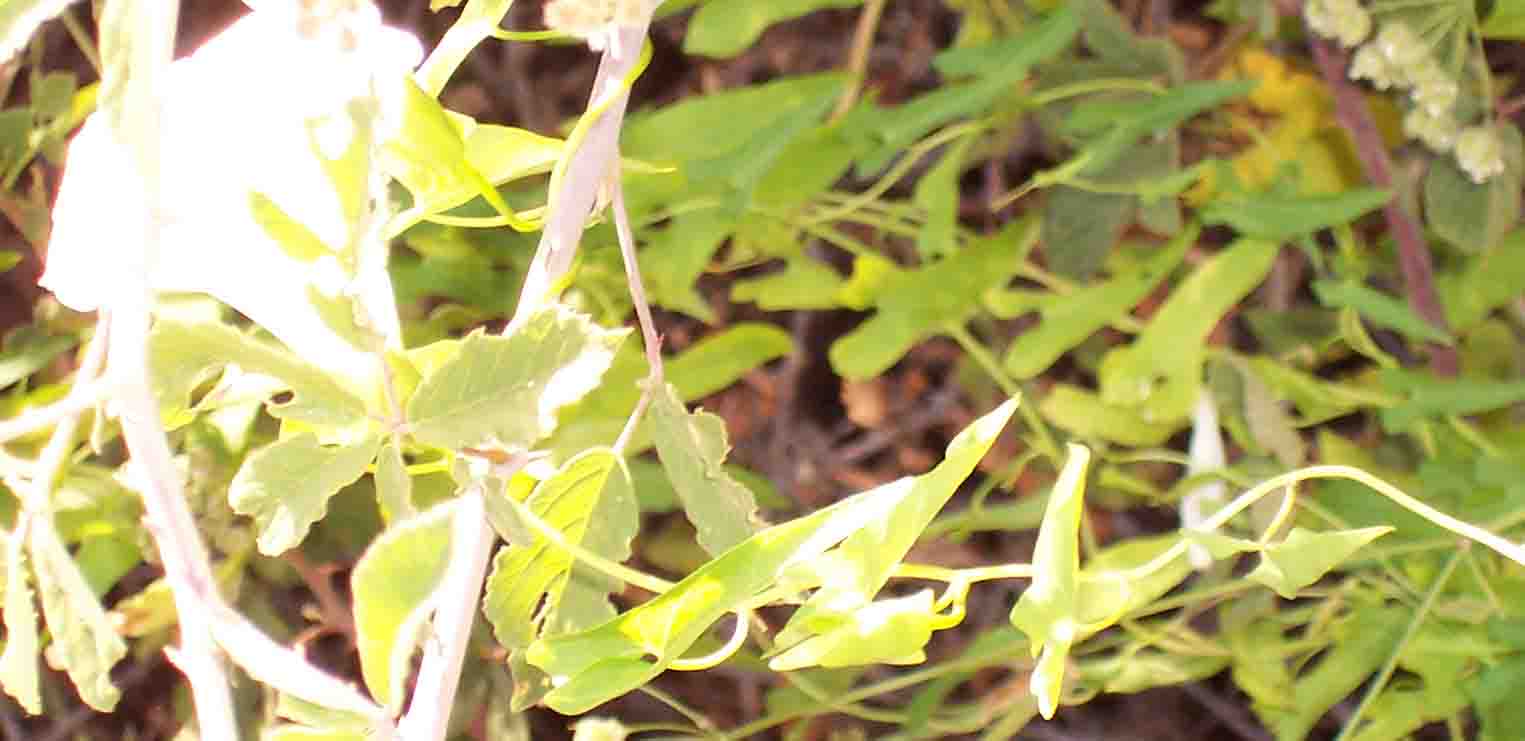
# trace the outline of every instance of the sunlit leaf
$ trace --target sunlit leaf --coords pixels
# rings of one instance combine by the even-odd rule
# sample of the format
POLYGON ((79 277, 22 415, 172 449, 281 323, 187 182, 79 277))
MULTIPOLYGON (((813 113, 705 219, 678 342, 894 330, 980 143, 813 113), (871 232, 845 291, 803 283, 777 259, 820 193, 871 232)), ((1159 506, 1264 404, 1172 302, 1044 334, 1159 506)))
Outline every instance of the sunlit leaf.
MULTIPOLYGON (((457 19, 419 69, 417 75, 420 86, 432 97, 438 97, 450 78, 472 50, 491 35, 507 14, 514 0, 470 0, 457 19)), ((431 0, 431 11, 454 5, 458 2, 431 0)))
POLYGON ((1129 446, 1152 446, 1162 444, 1185 425, 1185 419, 1167 423, 1145 420, 1134 407, 1107 404, 1099 395, 1082 388, 1067 384, 1056 384, 1038 405, 1043 417, 1055 425, 1081 438, 1103 440, 1129 446))
POLYGON ((1038 325, 1022 333, 1007 351, 1005 366, 1016 378, 1030 378, 1044 371, 1065 353, 1097 331, 1124 316, 1143 299, 1173 270, 1196 239, 1197 229, 1188 229, 1152 256, 1126 272, 1115 275, 1107 281, 1080 288, 1074 292, 1043 303, 1039 310, 1041 318, 1038 325))
POLYGON ((1048 720, 1056 712, 1062 691, 1065 664, 1072 644, 1081 638, 1085 628, 1080 621, 1079 529, 1082 517, 1086 474, 1091 453, 1082 446, 1070 444, 1064 469, 1052 490, 1034 551, 1032 581, 1010 613, 1010 622, 1029 637, 1031 654, 1039 659, 1030 679, 1030 690, 1037 699, 1041 714, 1048 720))
POLYGON ((554 306, 538 311, 508 336, 494 336, 478 331, 467 337, 459 353, 424 378, 407 405, 412 436, 423 442, 445 448, 459 448, 491 442, 512 448, 527 448, 554 430, 556 412, 595 388, 628 330, 605 330, 565 307, 554 306))
POLYGON ((1110 404, 1135 407, 1143 420, 1156 424, 1173 424, 1187 418, 1200 388, 1207 336, 1223 315, 1259 284, 1269 270, 1279 249, 1274 243, 1240 239, 1197 268, 1193 274, 1179 284, 1133 344, 1109 351, 1100 364, 1099 375, 1102 399, 1110 404))
POLYGON ((318 729, 292 725, 279 725, 262 731, 261 741, 366 741, 371 735, 363 731, 318 729))
MULTIPOLYGON (((608 577, 581 567, 574 569, 573 556, 540 538, 530 538, 526 543, 514 543, 500 550, 494 559, 483 608, 499 642, 514 652, 526 648, 540 633, 543 627, 556 634, 589 627, 614 615, 606 596, 622 586, 608 577), (568 614, 561 611, 563 596, 568 590, 588 592, 576 597, 582 609, 568 614)), ((567 540, 619 563, 629 557, 631 541, 639 522, 628 473, 619 457, 607 449, 592 449, 564 464, 556 473, 536 486, 526 503, 530 510, 563 534, 567 540)))
MULTIPOLYGON (((881 520, 918 487, 916 479, 898 481, 854 496, 806 516, 765 529, 702 566, 665 593, 597 627, 573 634, 540 638, 526 651, 529 662, 547 671, 556 686, 544 699, 550 707, 564 714, 581 713, 646 683, 683 654, 723 615, 744 606, 774 585, 790 567, 811 561, 864 526, 881 520)), ((1003 408, 977 421, 951 442, 946 457, 958 461, 982 456, 993 443, 1010 408, 1003 408)))
POLYGON ((814 634, 784 650, 768 662, 769 669, 781 672, 816 666, 831 668, 877 663, 914 664, 926 661, 923 648, 930 639, 939 616, 933 610, 934 600, 932 591, 924 589, 910 596, 876 601, 861 605, 849 612, 840 612, 840 623, 825 629, 812 630, 814 634))
POLYGON ((659 456, 689 519, 695 526, 700 544, 711 554, 718 554, 745 540, 757 531, 756 502, 751 492, 728 475, 721 465, 729 450, 724 421, 704 411, 690 413, 679 398, 674 387, 669 384, 661 389, 652 389, 654 396, 650 411, 649 425, 659 456))
POLYGON ((1315 532, 1297 527, 1288 534, 1283 542, 1268 546, 1261 551, 1261 561, 1248 577, 1271 588, 1286 599, 1293 599, 1300 589, 1317 581, 1368 543, 1392 531, 1391 527, 1377 527, 1343 531, 1315 532))
POLYGON ((412 478, 407 472, 402 452, 397 445, 390 442, 383 446, 376 459, 375 485, 381 513, 384 521, 388 524, 411 517, 416 513, 412 498, 412 478))
POLYGON ((9 61, 29 42, 36 31, 44 24, 65 11, 72 4, 72 0, 12 0, 0 6, 0 61, 9 61))
POLYGON ((456 509, 454 499, 392 527, 371 544, 356 565, 351 576, 357 649, 363 677, 371 693, 384 707, 395 711, 404 699, 404 683, 412 655, 432 606, 432 598, 447 573, 451 554, 452 524, 456 509))
POLYGON ((323 446, 315 435, 302 434, 275 442, 248 456, 229 487, 229 503, 237 513, 254 518, 258 531, 258 544, 261 552, 273 557, 301 544, 314 523, 324 517, 330 499, 341 489, 359 479, 376 455, 381 442, 374 437, 353 444, 323 446))
POLYGON ((177 426, 188 421, 187 408, 190 393, 211 371, 233 362, 245 371, 272 376, 289 385, 295 397, 288 402, 270 404, 272 414, 322 425, 344 426, 365 418, 365 403, 341 385, 285 348, 261 341, 219 322, 188 322, 172 319, 159 319, 151 330, 149 338, 153 383, 167 422, 177 426))
POLYGON ((6 552, 6 574, 3 617, 6 634, 5 648, 0 655, 0 685, 29 715, 39 715, 42 711, 42 702, 40 693, 38 617, 30 584, 31 575, 26 563, 26 551, 22 546, 20 535, 12 532, 7 539, 6 552))
POLYGON ((28 540, 30 558, 48 628, 60 662, 86 704, 101 712, 111 712, 122 694, 110 677, 110 670, 127 655, 127 645, 116 632, 104 610, 50 524, 33 522, 28 540))

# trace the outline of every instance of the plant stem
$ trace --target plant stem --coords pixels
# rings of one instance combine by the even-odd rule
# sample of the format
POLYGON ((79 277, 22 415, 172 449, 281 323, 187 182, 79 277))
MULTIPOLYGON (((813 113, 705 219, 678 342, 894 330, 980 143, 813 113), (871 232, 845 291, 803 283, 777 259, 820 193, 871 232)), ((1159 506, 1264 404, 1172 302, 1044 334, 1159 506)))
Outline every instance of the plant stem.
POLYGON ((855 30, 853 41, 849 54, 847 68, 849 80, 830 118, 833 123, 841 120, 858 102, 867 74, 872 44, 887 0, 866 0, 855 30))

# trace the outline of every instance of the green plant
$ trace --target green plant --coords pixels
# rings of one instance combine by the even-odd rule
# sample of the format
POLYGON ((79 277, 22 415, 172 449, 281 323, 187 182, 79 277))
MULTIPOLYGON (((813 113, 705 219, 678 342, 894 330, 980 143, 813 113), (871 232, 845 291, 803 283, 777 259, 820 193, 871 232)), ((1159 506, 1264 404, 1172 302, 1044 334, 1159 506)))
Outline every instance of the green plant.
MULTIPOLYGON (((650 59, 651 2, 552 2, 544 33, 502 30, 510 0, 472 0, 429 54, 362 1, 262 8, 172 66, 173 6, 108 0, 100 13, 99 94, 35 73, 7 185, 80 120, 55 208, 43 284, 68 308, 101 311, 93 332, 59 309, 5 349, 4 483, 15 499, 7 539, 1 686, 30 714, 46 712, 41 646, 91 707, 108 711, 120 698, 108 672, 135 646, 175 648, 201 738, 442 739, 478 719, 487 738, 527 736, 523 712, 537 704, 574 716, 638 690, 672 707, 682 721, 644 726, 585 716, 577 738, 621 738, 632 732, 739 739, 829 712, 913 738, 969 733, 1000 739, 1104 693, 1130 693, 1227 674, 1278 739, 1307 738, 1333 706, 1359 693, 1340 738, 1404 738, 1430 722, 1507 739, 1522 722, 1508 698, 1520 672, 1524 550, 1505 537, 1523 522, 1513 407, 1523 401, 1514 303, 1525 267, 1518 131, 1491 122, 1497 159, 1460 140, 1402 154, 1430 167, 1422 186, 1391 177, 1389 156, 1332 43, 1313 40, 1322 81, 1247 46, 1214 80, 1195 75, 1177 46, 1138 34, 1108 3, 959 2, 967 25, 933 64, 943 84, 894 106, 865 93, 867 49, 886 2, 706 3, 690 16, 684 48, 715 57, 741 52, 768 26, 824 8, 865 6, 847 72, 784 78, 625 116, 630 90, 650 59), (651 306, 718 323, 700 275, 764 265, 772 272, 731 276, 729 298, 770 311, 854 310, 867 316, 826 352, 831 369, 848 382, 884 377, 933 341, 958 347, 961 391, 989 402, 930 469, 767 524, 758 510, 770 492, 731 464, 724 420, 687 406, 798 348, 772 324, 736 323, 666 357, 651 306), (603 56, 587 109, 561 139, 476 120, 443 107, 439 96, 473 48, 490 40, 583 42, 603 56), (725 729, 653 680, 728 664, 779 678, 762 715, 725 729), (298 580, 321 598, 326 623, 350 626, 359 677, 338 677, 301 656, 269 598, 298 580), (1000 160, 1024 126, 1051 142, 1053 162, 981 206, 1020 214, 985 232, 959 219, 965 172, 1000 160), (675 582, 630 567, 643 510, 682 510, 701 563, 675 582), (910 560, 919 540, 1036 529, 1032 560, 958 568, 910 560), (1103 543, 1096 529, 1109 512, 1143 504, 1180 506, 1181 528, 1103 543), (1029 581, 1003 625, 968 625, 970 609, 999 580, 1029 581), (354 564, 345 606, 302 555, 327 550, 354 564), (145 561, 164 576, 105 608, 100 598, 145 561), (1022 690, 963 698, 956 688, 988 669, 1022 690), (1250 144, 1187 162, 1185 144, 1218 135, 1250 144), (1014 418, 1021 445, 970 479, 1014 418), (44 366, 77 344, 85 348, 66 388, 44 366), (1243 320, 1244 342, 1211 342, 1228 318, 1243 320), (1411 208, 1419 194, 1435 244, 1423 243, 1411 208), (1028 474, 1044 482, 1034 497, 1006 500, 1028 474), (1339 418, 1371 443, 1360 446, 1325 423, 1339 418), (263 706, 256 720, 234 711, 246 696, 263 706), (634 312, 643 354, 623 325, 634 312), (956 656, 937 642, 963 632, 956 656), (1408 303, 1385 292, 1401 276, 1408 303)), ((1480 68, 1478 120, 1502 120, 1480 41, 1519 30, 1458 0, 1432 0, 1454 66, 1480 68)), ((1365 41, 1359 3, 1309 4, 1308 26, 1348 47, 1365 41)), ((17 49, 59 7, 41 1, 12 8, 1 49, 17 49)), ((1459 100, 1409 69, 1410 106, 1449 114, 1459 100)), ((37 196, 7 195, 7 212, 33 243, 37 196)), ((1215 10, 1275 19, 1274 7, 1215 10)))

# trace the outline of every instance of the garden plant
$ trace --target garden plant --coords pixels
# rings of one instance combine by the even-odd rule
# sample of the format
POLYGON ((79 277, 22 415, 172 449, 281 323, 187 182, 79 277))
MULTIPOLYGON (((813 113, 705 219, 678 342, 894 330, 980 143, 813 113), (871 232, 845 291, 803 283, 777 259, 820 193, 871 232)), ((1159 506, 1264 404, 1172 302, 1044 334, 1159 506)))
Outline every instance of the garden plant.
POLYGON ((1520 228, 1525 2, 1508 0, 1218 0, 1203 6, 1095 0, 559 0, 430 0, 444 31, 426 41, 367 0, 261 0, 175 59, 183 12, 170 0, 9 0, 0 6, 5 104, 0 113, 0 207, 14 232, 0 266, 36 284, 0 344, 0 521, 4 525, 0 732, 7 738, 394 739, 1133 738, 1090 720, 1120 697, 1189 687, 1209 719, 1160 738, 1525 738, 1525 469, 1525 229, 1520 228), (507 46, 598 58, 580 113, 539 132, 494 121, 462 91, 483 85, 472 59, 507 46), (674 58, 720 65, 817 21, 837 24, 826 69, 781 69, 671 100, 640 92, 674 58), (125 702, 123 685, 168 662, 152 700, 125 702), (62 39, 99 82, 54 61, 62 39))

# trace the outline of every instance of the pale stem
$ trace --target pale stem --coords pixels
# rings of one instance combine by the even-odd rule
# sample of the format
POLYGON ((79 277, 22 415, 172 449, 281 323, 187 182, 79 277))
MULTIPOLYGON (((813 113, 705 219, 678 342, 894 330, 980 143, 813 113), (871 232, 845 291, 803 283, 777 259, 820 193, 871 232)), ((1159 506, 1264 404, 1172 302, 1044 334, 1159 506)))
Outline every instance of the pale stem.
POLYGON ((476 614, 478 601, 496 538, 487 521, 482 483, 472 483, 461 497, 452 519, 451 557, 432 624, 431 638, 425 642, 424 653, 409 710, 399 725, 400 737, 409 741, 444 740, 476 614))
POLYGON ((664 371, 660 337, 655 328, 648 300, 644 291, 633 234, 625 204, 618 164, 618 149, 615 150, 616 162, 609 183, 612 193, 612 206, 621 254, 626 268, 627 280, 640 327, 649 369, 647 381, 636 407, 627 421, 614 446, 615 453, 623 454, 657 388, 664 383, 664 371))

